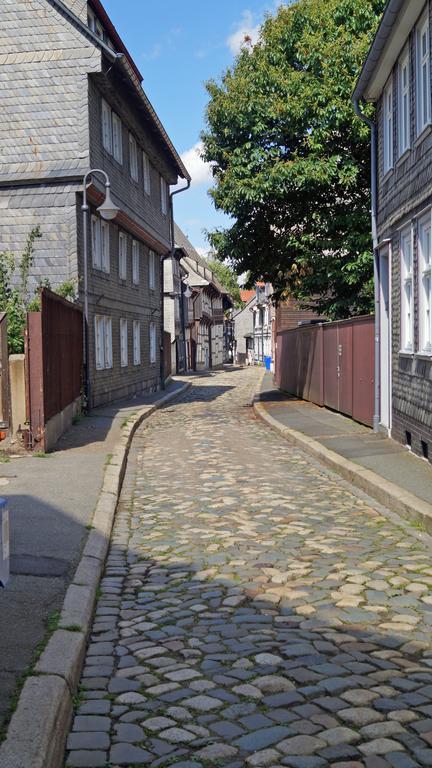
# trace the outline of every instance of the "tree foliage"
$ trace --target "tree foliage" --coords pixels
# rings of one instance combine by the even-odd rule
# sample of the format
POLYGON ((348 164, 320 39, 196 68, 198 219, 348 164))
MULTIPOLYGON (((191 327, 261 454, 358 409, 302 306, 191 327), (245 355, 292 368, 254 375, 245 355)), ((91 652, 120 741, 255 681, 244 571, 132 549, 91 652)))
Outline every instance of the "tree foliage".
MULTIPOLYGON (((7 316, 8 350, 10 354, 16 354, 24 352, 24 334, 26 323, 26 315, 28 311, 40 311, 40 292, 43 287, 52 288, 49 279, 40 280, 35 290, 30 288, 30 281, 32 269, 34 265, 34 253, 35 241, 43 236, 38 226, 32 229, 27 238, 23 252, 17 262, 14 254, 9 251, 0 252, 0 312, 5 312, 7 316)), ((76 287, 74 281, 67 281, 56 288, 56 292, 60 295, 71 300, 75 299, 76 287)))
POLYGON ((242 307, 242 302, 240 296, 240 291, 237 279, 237 275, 229 264, 218 259, 216 255, 212 255, 207 259, 209 268, 210 268, 224 288, 227 290, 234 302, 235 307, 242 307))
POLYGON ((232 68, 227 70, 220 83, 211 80, 207 85, 210 99, 207 110, 207 129, 203 134, 204 158, 213 163, 214 187, 211 192, 216 207, 231 216, 235 222, 231 227, 210 233, 210 242, 222 259, 229 258, 239 274, 248 270, 250 284, 261 278, 273 284, 276 299, 290 293, 306 305, 315 296, 319 312, 338 318, 369 311, 372 305, 373 288, 370 231, 370 169, 368 128, 353 112, 351 94, 384 5, 384 0, 299 0, 293 4, 281 6, 275 16, 266 18, 258 45, 243 47, 232 68))

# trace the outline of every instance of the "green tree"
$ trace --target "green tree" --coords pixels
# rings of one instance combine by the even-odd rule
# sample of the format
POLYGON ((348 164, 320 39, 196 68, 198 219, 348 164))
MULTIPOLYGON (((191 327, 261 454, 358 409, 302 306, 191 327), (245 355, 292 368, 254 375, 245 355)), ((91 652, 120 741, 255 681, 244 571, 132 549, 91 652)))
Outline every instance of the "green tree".
POLYGON ((234 302, 235 307, 241 307, 243 304, 240 297, 240 291, 237 279, 237 275, 229 264, 221 261, 215 256, 212 255, 207 259, 209 267, 216 276, 218 280, 226 290, 227 290, 234 302))
MULTIPOLYGON (((26 315, 28 311, 40 311, 40 292, 43 287, 51 288, 50 280, 46 278, 40 281, 35 291, 31 290, 29 284, 34 261, 34 253, 35 241, 43 236, 38 225, 32 229, 27 238, 22 254, 17 263, 13 253, 8 251, 0 252, 0 312, 5 312, 7 316, 8 344, 8 350, 10 354, 22 353, 24 349, 24 334, 26 323, 26 315)), ((71 280, 63 283, 55 289, 58 294, 73 301, 75 299, 76 289, 75 281, 71 280)))
POLYGON ((231 216, 235 222, 228 228, 215 231, 208 236, 212 246, 222 259, 229 258, 238 273, 248 271, 250 284, 261 278, 273 284, 276 300, 289 293, 306 305, 315 297, 318 310, 334 319, 371 311, 373 288, 370 228, 370 169, 368 128, 355 116, 351 102, 351 94, 384 5, 384 0, 300 0, 292 5, 280 7, 276 15, 265 20, 258 44, 244 46, 231 69, 227 70, 220 83, 211 80, 207 85, 210 99, 207 110, 207 130, 203 133, 204 159, 213 163, 214 187, 211 192, 216 207, 231 216))

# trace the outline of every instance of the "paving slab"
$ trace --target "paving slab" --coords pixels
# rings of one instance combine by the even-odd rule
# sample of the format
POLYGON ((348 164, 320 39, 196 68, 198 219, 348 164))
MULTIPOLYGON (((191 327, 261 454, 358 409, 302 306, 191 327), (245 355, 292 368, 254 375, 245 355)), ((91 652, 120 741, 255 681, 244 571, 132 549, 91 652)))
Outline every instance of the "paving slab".
POLYGON ((312 438, 325 447, 365 469, 369 469, 383 478, 399 486, 404 491, 408 491, 423 501, 432 504, 432 467, 430 463, 414 455, 404 446, 343 415, 286 394, 275 388, 272 375, 265 372, 260 388, 260 401, 267 412, 283 426, 288 427, 312 438))

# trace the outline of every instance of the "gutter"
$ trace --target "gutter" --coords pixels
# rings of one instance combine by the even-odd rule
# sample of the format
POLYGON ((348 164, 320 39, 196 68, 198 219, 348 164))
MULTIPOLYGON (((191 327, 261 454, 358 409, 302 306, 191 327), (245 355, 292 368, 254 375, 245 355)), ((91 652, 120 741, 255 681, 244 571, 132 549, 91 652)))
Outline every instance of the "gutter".
POLYGON ((377 193, 378 189, 377 174, 377 124, 362 112, 360 105, 359 98, 354 94, 352 98, 355 113, 361 120, 369 126, 371 133, 371 219, 373 250, 374 274, 374 401, 373 428, 374 432, 379 432, 380 414, 380 295, 380 282, 379 255, 377 231, 377 193))
MULTIPOLYGON (((165 355, 163 339, 164 329, 164 297, 165 293, 164 288, 164 261, 168 258, 174 257, 176 248, 175 245, 174 224, 173 203, 173 196, 189 189, 191 182, 191 178, 187 175, 187 185, 171 192, 169 196, 170 200, 170 224, 171 250, 160 259, 160 282, 161 304, 161 333, 160 356, 160 374, 161 390, 165 389, 164 365, 165 361, 165 355)), ((185 340, 185 332, 184 321, 183 324, 183 335, 185 340)), ((186 357, 185 359, 185 371, 186 369, 186 357)))

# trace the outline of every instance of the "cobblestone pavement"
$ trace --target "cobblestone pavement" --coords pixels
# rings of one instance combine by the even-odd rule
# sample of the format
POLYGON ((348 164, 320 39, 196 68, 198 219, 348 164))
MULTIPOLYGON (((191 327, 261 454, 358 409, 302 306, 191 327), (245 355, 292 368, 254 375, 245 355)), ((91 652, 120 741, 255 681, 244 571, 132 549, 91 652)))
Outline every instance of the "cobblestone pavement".
POLYGON ((80 699, 69 740, 67 766, 174 766, 185 768, 261 766, 303 768, 337 765, 341 768, 407 768, 432 765, 432 569, 429 538, 388 514, 255 420, 249 404, 261 373, 254 368, 197 378, 190 392, 151 418, 134 440, 82 680, 80 699))

